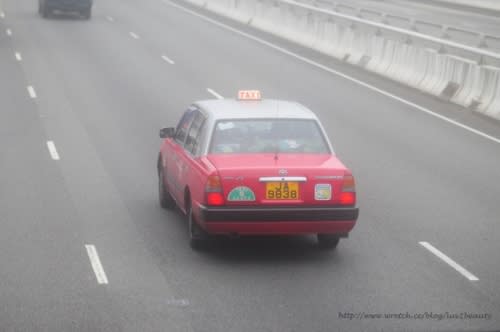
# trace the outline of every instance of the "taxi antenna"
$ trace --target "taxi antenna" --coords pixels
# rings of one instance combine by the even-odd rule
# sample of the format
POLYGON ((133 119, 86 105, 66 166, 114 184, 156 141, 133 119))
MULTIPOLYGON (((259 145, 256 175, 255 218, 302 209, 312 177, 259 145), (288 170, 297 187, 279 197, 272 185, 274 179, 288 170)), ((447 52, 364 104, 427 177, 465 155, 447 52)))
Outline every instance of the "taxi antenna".
MULTIPOLYGON (((275 147, 275 151, 274 160, 276 161, 278 160, 279 146, 279 142, 275 142, 278 143, 275 147)), ((280 121, 279 114, 279 103, 280 102, 276 101, 276 115, 277 121, 280 121)))

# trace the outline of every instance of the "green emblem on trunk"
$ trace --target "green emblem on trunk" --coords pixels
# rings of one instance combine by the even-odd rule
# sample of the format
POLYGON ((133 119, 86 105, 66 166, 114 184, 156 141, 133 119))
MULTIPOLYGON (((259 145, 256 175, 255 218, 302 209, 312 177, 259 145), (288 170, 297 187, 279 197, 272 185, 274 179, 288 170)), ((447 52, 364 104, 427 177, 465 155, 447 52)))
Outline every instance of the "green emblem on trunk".
POLYGON ((228 201, 255 201, 255 196, 252 190, 249 188, 245 186, 239 186, 231 190, 228 196, 228 201))

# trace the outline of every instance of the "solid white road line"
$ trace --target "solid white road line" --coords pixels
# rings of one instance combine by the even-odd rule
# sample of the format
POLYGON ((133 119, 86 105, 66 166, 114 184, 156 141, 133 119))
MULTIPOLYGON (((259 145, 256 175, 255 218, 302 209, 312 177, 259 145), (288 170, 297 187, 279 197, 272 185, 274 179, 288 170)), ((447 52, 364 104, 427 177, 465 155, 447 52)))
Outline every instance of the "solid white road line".
POLYGON ((22 61, 22 57, 20 53, 18 52, 16 52, 15 55, 16 60, 18 61, 22 61))
POLYGON ((402 98, 364 82, 314 61, 269 42, 222 23, 177 4, 174 3, 168 0, 162 0, 166 4, 175 7, 194 16, 198 17, 206 21, 257 42, 264 45, 316 67, 343 78, 373 91, 400 102, 415 109, 425 113, 470 132, 494 142, 500 144, 500 138, 492 136, 466 125, 445 116, 439 114, 424 107, 402 98))
POLYGON ((174 63, 175 65, 175 62, 166 56, 164 55, 162 55, 162 59, 167 62, 173 65, 174 63))
POLYGON ((7 29, 6 32, 7 35, 10 36, 12 35, 12 30, 11 29, 7 29))
POLYGON ((114 18, 110 16, 106 16, 106 19, 110 22, 114 22, 114 18))
POLYGON ((418 243, 436 256, 442 260, 461 274, 471 281, 478 281, 479 279, 474 275, 461 266, 449 257, 440 251, 429 243, 424 241, 422 241, 418 243))
POLYGON ((139 39, 139 36, 133 32, 129 32, 130 36, 135 39, 139 39))
POLYGON ((37 95, 35 90, 32 86, 28 86, 27 89, 30 97, 33 99, 37 98, 37 95))
POLYGON ((53 160, 60 160, 60 157, 58 153, 55 145, 53 141, 47 141, 47 146, 50 155, 53 160))
POLYGON ((88 244, 86 245, 85 245, 92 267, 96 276, 97 282, 100 284, 108 284, 108 280, 107 277, 100 260, 96 249, 94 245, 90 245, 88 244))
POLYGON ((211 94, 218 99, 224 99, 224 97, 219 94, 212 89, 208 88, 207 87, 207 91, 211 94))

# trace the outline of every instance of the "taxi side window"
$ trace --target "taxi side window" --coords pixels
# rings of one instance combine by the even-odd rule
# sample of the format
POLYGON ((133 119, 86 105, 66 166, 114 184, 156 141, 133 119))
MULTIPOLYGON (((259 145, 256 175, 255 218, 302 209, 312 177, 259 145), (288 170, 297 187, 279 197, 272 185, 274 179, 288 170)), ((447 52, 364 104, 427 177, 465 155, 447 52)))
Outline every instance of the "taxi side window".
POLYGON ((197 110, 188 133, 187 138, 185 144, 185 149, 191 153, 191 154, 196 155, 199 149, 199 140, 202 129, 205 119, 205 117, 197 110))
POLYGON ((194 116, 195 112, 194 110, 190 109, 188 109, 184 114, 179 123, 177 127, 174 139, 180 144, 183 144, 185 140, 188 130, 194 116))

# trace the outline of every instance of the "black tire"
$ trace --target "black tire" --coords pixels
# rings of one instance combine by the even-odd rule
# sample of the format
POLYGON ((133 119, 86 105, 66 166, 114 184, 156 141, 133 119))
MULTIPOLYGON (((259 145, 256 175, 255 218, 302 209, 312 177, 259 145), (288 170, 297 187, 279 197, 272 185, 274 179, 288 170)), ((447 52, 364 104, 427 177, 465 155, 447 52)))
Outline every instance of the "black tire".
POLYGON ((189 240, 190 247, 195 250, 203 250, 208 248, 209 240, 209 235, 199 226, 194 218, 190 202, 186 210, 188 224, 189 240))
POLYGON ((89 20, 91 18, 92 14, 92 7, 90 7, 86 9, 81 12, 82 17, 86 20, 89 20))
POLYGON ((158 188, 159 202, 161 207, 167 209, 173 209, 175 206, 175 202, 171 195, 168 191, 165 185, 164 172, 161 167, 159 167, 158 172, 158 188))
POLYGON ((317 234, 317 236, 318 244, 321 249, 325 249, 332 250, 336 248, 340 240, 339 236, 328 234, 317 234))

